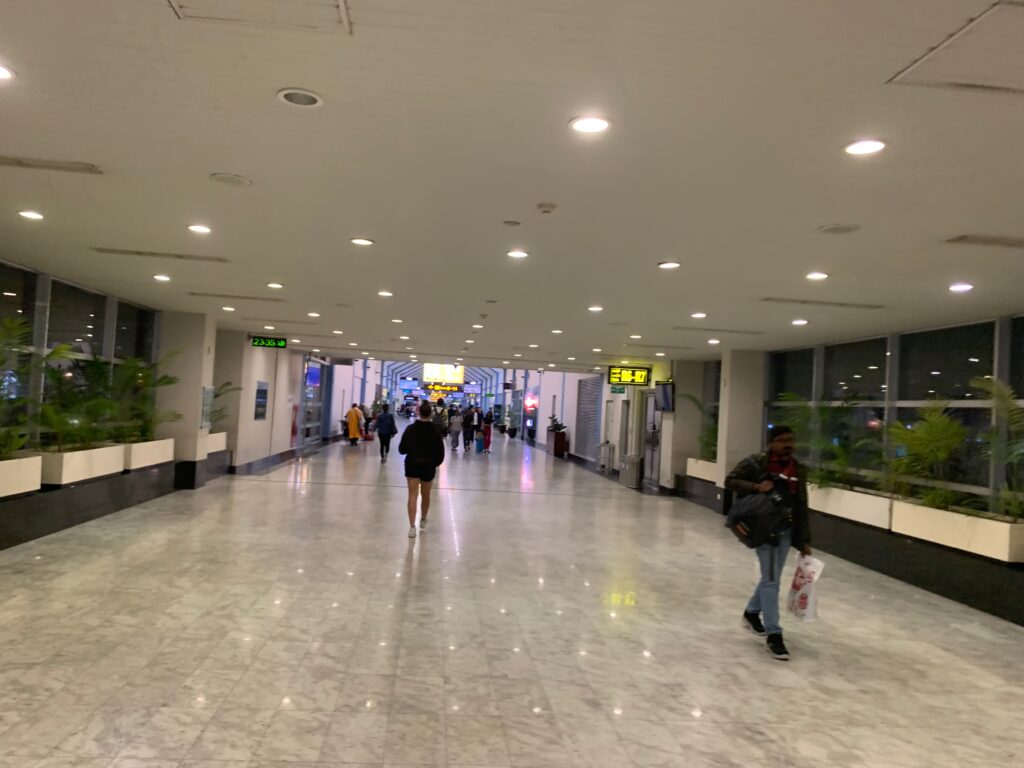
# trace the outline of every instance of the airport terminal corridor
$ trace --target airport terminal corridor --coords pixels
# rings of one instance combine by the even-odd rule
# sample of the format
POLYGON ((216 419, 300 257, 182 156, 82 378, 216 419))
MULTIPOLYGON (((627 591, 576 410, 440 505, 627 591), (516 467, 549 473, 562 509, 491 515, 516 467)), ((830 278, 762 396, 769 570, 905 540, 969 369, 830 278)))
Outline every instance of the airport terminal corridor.
POLYGON ((179 492, 0 553, 0 765, 4 768, 230 768, 334 766, 711 767, 888 768, 1020 765, 1024 749, 1018 723, 1024 629, 824 554, 819 621, 805 625, 782 615, 792 661, 777 663, 740 624, 740 613, 756 579, 755 560, 723 526, 719 515, 676 497, 645 495, 497 434, 492 456, 449 453, 437 479, 427 532, 409 540, 401 457, 381 465, 374 444, 332 444, 311 457, 259 475, 223 477, 196 491, 179 492))

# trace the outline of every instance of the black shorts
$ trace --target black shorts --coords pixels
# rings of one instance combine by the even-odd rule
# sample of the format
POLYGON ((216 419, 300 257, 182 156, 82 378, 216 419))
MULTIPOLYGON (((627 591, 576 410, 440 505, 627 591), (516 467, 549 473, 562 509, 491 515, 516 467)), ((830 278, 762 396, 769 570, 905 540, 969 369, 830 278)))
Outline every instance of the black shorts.
POLYGON ((416 465, 407 463, 405 467, 405 477, 410 478, 417 479, 423 482, 432 482, 436 476, 436 467, 432 466, 416 465))

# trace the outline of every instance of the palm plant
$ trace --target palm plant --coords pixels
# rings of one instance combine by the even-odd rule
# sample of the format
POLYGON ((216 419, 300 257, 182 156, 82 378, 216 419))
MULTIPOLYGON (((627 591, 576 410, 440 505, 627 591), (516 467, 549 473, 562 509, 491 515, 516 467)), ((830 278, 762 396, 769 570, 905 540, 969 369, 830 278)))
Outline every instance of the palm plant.
POLYGON ((958 502, 963 494, 944 488, 924 487, 919 483, 914 483, 915 478, 944 482, 948 481, 953 460, 960 451, 968 435, 967 429, 949 413, 944 404, 935 404, 918 409, 916 421, 910 426, 898 421, 889 425, 888 432, 895 454, 888 463, 888 485, 901 496, 910 496, 917 487, 924 505, 941 509, 947 509, 958 502))
POLYGON ((718 425, 714 413, 711 408, 705 405, 702 400, 689 393, 682 393, 682 397, 695 406, 701 417, 701 429, 699 437, 699 459, 706 461, 717 461, 718 425))
POLYGON ((65 365, 47 367, 44 397, 40 412, 40 423, 44 430, 41 438, 45 446, 59 451, 95 448, 110 436, 117 412, 117 405, 112 398, 110 364, 95 359, 87 360, 76 359, 65 365))
POLYGON ((241 391, 242 387, 235 385, 230 381, 226 381, 216 387, 213 394, 214 407, 210 410, 210 432, 216 431, 217 426, 228 417, 228 407, 225 405, 217 405, 217 401, 226 395, 237 391, 241 391))
POLYGON ((150 441, 154 439, 156 427, 160 424, 181 420, 182 414, 172 411, 160 411, 157 406, 156 390, 179 382, 177 377, 160 373, 160 367, 167 359, 151 366, 136 358, 131 358, 114 367, 111 379, 111 398, 116 405, 116 424, 113 435, 117 441, 130 443, 150 441))
POLYGON ((996 512, 1019 520, 1024 512, 1024 417, 1024 408, 1019 404, 1017 395, 1009 384, 995 379, 975 378, 970 384, 992 403, 996 426, 984 434, 988 456, 994 465, 1002 464, 1005 468, 1005 479, 994 500, 993 507, 996 512))

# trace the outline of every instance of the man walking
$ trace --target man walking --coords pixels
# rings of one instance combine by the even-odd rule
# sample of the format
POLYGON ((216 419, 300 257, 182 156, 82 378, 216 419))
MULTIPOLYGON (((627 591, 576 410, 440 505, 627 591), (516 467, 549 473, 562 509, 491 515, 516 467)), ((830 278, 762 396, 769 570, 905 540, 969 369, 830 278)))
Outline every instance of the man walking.
POLYGON ((740 462, 727 477, 724 485, 740 498, 755 493, 780 493, 788 510, 788 514, 766 543, 756 548, 760 569, 761 578, 743 614, 742 626, 759 636, 767 636, 766 645, 768 651, 775 659, 789 660, 780 624, 779 603, 780 579, 790 546, 807 555, 811 554, 806 477, 806 470, 794 457, 795 443, 793 430, 783 425, 774 425, 769 432, 768 452, 751 455, 740 462))

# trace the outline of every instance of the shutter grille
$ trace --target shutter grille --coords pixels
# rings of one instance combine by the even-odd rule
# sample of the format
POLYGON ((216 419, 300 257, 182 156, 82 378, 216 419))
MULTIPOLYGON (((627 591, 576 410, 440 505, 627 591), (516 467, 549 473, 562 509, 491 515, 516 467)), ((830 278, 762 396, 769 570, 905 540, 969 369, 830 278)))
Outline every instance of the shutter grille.
POLYGON ((593 461, 597 461, 597 451, 599 440, 599 431, 600 403, 603 378, 596 376, 580 380, 578 384, 576 429, 574 437, 574 454, 593 461))

